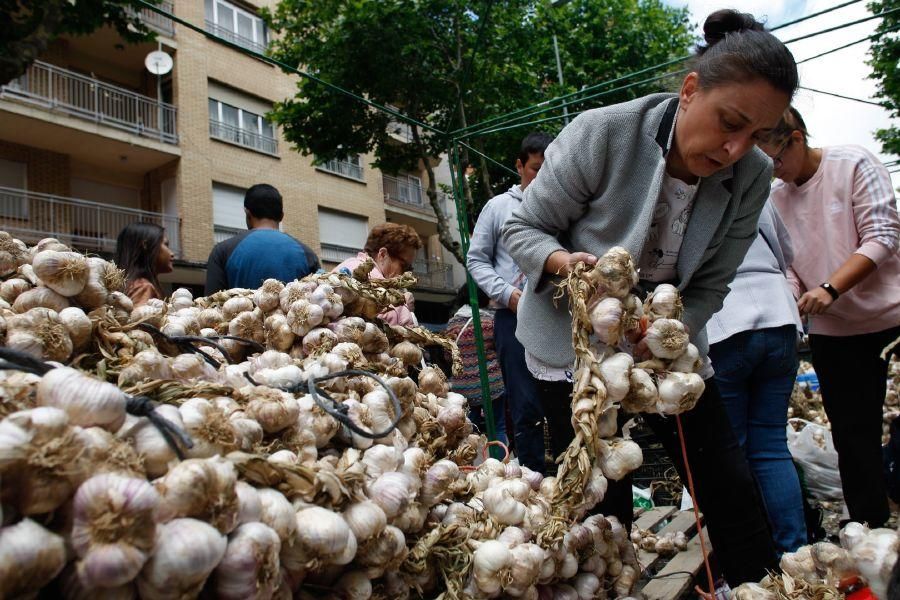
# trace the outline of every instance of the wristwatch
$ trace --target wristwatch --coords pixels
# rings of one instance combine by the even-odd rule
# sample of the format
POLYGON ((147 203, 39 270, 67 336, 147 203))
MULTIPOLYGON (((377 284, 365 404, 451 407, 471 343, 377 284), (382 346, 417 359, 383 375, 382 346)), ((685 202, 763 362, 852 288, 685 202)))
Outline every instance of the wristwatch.
POLYGON ((832 300, 836 300, 839 298, 840 294, 834 286, 827 282, 824 283, 819 286, 826 290, 832 298, 832 300))

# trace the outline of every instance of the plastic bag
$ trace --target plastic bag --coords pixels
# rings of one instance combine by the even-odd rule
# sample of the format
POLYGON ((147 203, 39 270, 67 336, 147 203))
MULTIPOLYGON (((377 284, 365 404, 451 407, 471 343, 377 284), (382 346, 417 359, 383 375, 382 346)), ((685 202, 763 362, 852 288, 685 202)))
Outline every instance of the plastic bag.
POLYGON ((788 447, 794 460, 798 465, 804 482, 811 495, 820 500, 839 500, 843 499, 838 463, 838 456, 833 444, 831 432, 826 427, 801 419, 790 419, 790 421, 806 424, 801 430, 797 431, 788 423, 787 428, 788 447))
POLYGON ((654 506, 650 489, 645 490, 636 486, 632 485, 632 490, 633 508, 642 508, 648 510, 654 507, 654 506))

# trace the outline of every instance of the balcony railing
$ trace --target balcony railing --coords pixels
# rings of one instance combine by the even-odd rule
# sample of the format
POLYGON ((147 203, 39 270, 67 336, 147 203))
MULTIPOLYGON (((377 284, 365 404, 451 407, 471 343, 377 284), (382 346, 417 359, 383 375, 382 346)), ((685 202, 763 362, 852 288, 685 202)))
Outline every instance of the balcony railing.
POLYGON ((214 243, 217 244, 245 231, 247 230, 243 228, 235 228, 218 225, 214 225, 214 243))
POLYGON ((210 131, 210 136, 216 139, 232 143, 264 153, 277 156, 277 140, 272 138, 250 130, 239 128, 221 121, 210 119, 209 123, 210 131))
POLYGON ((413 266, 413 273, 417 279, 417 287, 444 290, 454 290, 452 266, 441 261, 427 260, 415 260, 413 266))
MULTIPOLYGON (((161 15, 147 8, 144 8, 137 12, 139 19, 149 28, 163 35, 170 37, 174 37, 174 22, 169 18, 161 15)), ((162 0, 158 3, 158 7, 170 14, 174 14, 174 7, 173 2, 166 0, 162 0)), ((126 12, 131 16, 135 16, 135 9, 131 7, 126 7, 126 12)))
POLYGON ((135 222, 146 222, 158 224, 166 230, 170 248, 176 256, 181 256, 180 239, 180 219, 176 216, 95 202, 34 192, 13 188, 0 187, 0 229, 25 241, 34 242, 46 237, 55 237, 64 243, 83 250, 114 253, 118 234, 125 226, 135 222))
POLYGON ((221 26, 209 20, 205 20, 205 25, 206 31, 235 44, 242 47, 264 55, 267 49, 265 44, 261 44, 249 38, 243 36, 221 26))
POLYGON ((364 172, 364 168, 360 165, 345 161, 334 159, 325 162, 317 166, 318 169, 335 174, 361 181, 365 181, 364 172))
POLYGON ((0 98, 11 98, 54 111, 62 112, 80 118, 120 129, 145 137, 157 139, 166 143, 177 144, 176 121, 176 107, 136 93, 44 62, 35 61, 23 75, 0 89, 0 98))
POLYGON ((384 196, 386 201, 397 203, 423 210, 429 210, 431 208, 426 195, 421 186, 409 180, 399 179, 395 177, 387 175, 383 175, 383 180, 384 196))
POLYGON ((324 262, 340 263, 349 258, 355 257, 362 249, 327 243, 320 243, 321 251, 320 260, 324 262))

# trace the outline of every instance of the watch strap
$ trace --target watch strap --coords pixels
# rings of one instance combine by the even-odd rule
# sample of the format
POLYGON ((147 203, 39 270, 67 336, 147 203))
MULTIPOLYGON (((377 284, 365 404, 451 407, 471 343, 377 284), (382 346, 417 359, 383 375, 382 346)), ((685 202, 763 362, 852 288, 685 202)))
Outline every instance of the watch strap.
POLYGON ((836 288, 828 282, 823 283, 819 286, 826 290, 832 298, 833 300, 837 300, 840 295, 836 288))

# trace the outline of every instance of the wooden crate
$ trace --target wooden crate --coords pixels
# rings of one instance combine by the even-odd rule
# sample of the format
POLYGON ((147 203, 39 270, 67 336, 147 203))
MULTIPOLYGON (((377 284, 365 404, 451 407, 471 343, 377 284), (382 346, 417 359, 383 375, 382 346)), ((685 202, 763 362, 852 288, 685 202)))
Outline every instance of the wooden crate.
MULTIPOLYGON (((636 596, 652 600, 675 600, 692 590, 694 579, 703 567, 703 559, 696 521, 693 511, 678 511, 673 505, 654 508, 640 515, 634 522, 635 526, 658 534, 683 531, 688 538, 687 549, 678 553, 671 557, 661 557, 654 552, 638 551, 638 560, 643 571, 636 587, 636 596)), ((704 527, 702 533, 708 552, 711 547, 704 527)))

